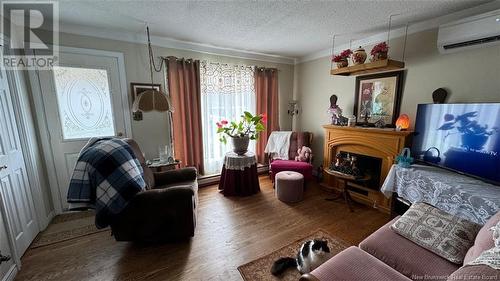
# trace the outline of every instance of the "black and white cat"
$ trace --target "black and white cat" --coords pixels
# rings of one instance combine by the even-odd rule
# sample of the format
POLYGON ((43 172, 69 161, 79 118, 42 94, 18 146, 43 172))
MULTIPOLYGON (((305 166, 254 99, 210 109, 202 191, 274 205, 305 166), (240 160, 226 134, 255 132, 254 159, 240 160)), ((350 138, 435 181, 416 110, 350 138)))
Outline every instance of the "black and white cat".
POLYGON ((309 273, 330 258, 330 250, 327 244, 327 240, 320 240, 314 239, 303 243, 298 252, 296 258, 288 257, 283 257, 275 261, 271 269, 271 273, 275 276, 282 274, 285 270, 292 267, 296 267, 301 274, 309 273))

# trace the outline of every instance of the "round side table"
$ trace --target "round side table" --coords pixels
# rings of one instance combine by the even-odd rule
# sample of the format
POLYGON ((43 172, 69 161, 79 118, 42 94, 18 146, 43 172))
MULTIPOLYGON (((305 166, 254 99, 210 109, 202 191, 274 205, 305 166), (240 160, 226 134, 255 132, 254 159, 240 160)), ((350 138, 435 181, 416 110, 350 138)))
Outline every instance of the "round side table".
POLYGON ((250 151, 242 155, 238 155, 234 152, 230 152, 225 155, 224 163, 221 174, 219 186, 219 190, 226 196, 247 196, 255 194, 260 191, 260 187, 257 172, 257 162, 255 153, 250 151))

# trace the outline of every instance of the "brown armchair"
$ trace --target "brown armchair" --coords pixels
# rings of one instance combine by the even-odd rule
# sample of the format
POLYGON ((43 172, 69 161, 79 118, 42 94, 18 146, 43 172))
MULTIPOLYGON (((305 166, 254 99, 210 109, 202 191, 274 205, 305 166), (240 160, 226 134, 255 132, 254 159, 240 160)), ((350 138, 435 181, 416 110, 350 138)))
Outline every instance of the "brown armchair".
POLYGON ((156 173, 153 173, 149 167, 145 164, 145 160, 141 151, 137 143, 132 139, 124 139, 134 150, 135 155, 141 164, 144 170, 144 174, 147 185, 147 190, 139 193, 132 199, 124 210, 115 218, 111 224, 112 233, 117 241, 128 241, 159 242, 183 239, 194 236, 194 232, 196 224, 196 212, 198 197, 197 170, 192 167, 156 173))

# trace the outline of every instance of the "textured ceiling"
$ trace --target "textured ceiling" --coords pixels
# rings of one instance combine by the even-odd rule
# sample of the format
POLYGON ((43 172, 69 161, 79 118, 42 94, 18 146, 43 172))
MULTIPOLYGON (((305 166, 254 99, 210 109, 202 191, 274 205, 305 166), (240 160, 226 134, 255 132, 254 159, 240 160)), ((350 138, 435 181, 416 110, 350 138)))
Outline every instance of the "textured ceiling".
POLYGON ((394 18, 395 25, 401 25, 408 21, 420 21, 451 13, 485 3, 491 0, 431 0, 369 1, 218 1, 108 1, 69 0, 60 2, 60 20, 63 27, 65 23, 130 32, 144 32, 145 21, 149 24, 152 35, 223 47, 295 58, 328 48, 333 34, 350 34, 357 33, 370 34, 386 30, 389 14, 403 14, 394 18))

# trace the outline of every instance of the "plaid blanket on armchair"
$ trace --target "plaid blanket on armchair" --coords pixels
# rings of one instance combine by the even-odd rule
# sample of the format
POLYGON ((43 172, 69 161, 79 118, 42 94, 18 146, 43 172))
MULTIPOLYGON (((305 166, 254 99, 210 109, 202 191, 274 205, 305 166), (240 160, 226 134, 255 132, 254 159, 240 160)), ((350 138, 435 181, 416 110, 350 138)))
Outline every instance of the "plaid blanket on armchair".
POLYGON ((139 192, 145 189, 146 185, 143 176, 143 170, 140 164, 129 145, 123 140, 115 138, 92 138, 81 151, 71 179, 66 202, 70 203, 70 210, 86 208, 96 208, 96 219, 95 221, 97 228, 103 228, 108 226, 112 217, 120 213, 127 205, 130 200, 139 192))

